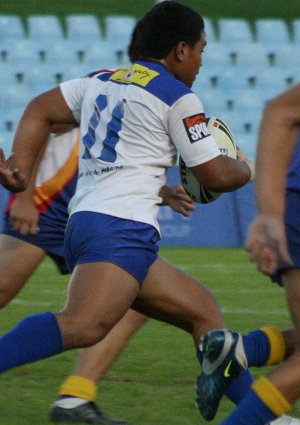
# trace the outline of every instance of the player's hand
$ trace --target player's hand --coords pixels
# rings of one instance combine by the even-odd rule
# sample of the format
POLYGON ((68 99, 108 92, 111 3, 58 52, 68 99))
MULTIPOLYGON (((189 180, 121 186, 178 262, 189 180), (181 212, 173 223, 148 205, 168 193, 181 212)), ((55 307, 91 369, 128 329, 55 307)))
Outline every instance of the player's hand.
POLYGON ((4 186, 7 189, 13 192, 20 192, 25 190, 27 185, 25 177, 23 173, 17 168, 12 165, 13 153, 6 159, 5 155, 2 149, 0 147, 0 184, 4 186))
POLYGON ((165 186, 164 197, 163 195, 164 203, 168 205, 175 211, 179 213, 185 217, 188 217, 192 211, 196 208, 192 199, 186 192, 181 184, 173 187, 169 187, 165 186))
POLYGON ((238 147, 237 148, 237 159, 246 163, 249 167, 251 175, 250 176, 249 182, 250 182, 254 181, 255 177, 255 165, 253 161, 238 147))
POLYGON ((19 232, 24 235, 27 234, 37 234, 39 230, 38 224, 39 220, 39 214, 35 205, 32 198, 22 194, 16 195, 16 196, 10 208, 9 213, 10 221, 11 225, 14 230, 19 232))
POLYGON ((277 271, 278 263, 283 262, 287 265, 292 265, 293 264, 288 251, 287 239, 286 236, 284 222, 281 220, 270 216, 260 215, 254 222, 250 228, 248 238, 246 245, 246 248, 250 255, 251 260, 255 262, 259 270, 266 275, 272 275, 277 271))

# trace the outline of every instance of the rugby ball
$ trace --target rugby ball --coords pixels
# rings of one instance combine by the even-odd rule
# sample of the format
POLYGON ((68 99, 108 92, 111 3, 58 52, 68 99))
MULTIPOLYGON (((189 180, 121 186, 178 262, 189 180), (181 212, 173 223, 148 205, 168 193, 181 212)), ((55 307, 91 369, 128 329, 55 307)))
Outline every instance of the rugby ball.
MULTIPOLYGON (((222 193, 213 192, 204 187, 197 181, 192 172, 186 165, 182 158, 179 156, 179 167, 181 182, 184 188, 191 198, 196 202, 204 204, 209 203, 217 199, 222 193)), ((233 135, 227 124, 219 118, 215 117, 206 118, 206 123, 209 133, 212 135, 222 154, 230 157, 236 159, 237 153, 236 143, 233 135)))

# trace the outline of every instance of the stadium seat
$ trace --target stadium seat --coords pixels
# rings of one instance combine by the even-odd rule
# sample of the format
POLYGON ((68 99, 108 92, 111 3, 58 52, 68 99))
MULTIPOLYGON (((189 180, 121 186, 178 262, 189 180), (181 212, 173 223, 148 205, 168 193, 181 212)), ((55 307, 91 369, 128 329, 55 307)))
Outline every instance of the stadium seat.
POLYGON ((293 20, 291 24, 292 28, 292 40, 295 45, 299 45, 300 41, 300 18, 297 18, 293 20))
POLYGON ((115 50, 110 48, 110 43, 103 42, 91 47, 90 49, 86 51, 84 63, 91 69, 111 68, 115 68, 121 65, 119 61, 115 50))
POLYGON ((30 89, 23 84, 18 84, 13 86, 2 87, 0 96, 1 100, 1 105, 4 105, 4 112, 2 107, 2 113, 7 113, 13 109, 24 109, 32 97, 30 89))
POLYGON ((244 133, 236 133, 235 135, 235 139, 237 144, 240 148, 250 159, 255 160, 256 156, 257 140, 257 134, 251 134, 253 133, 248 134, 244 133))
POLYGON ((299 70, 300 64, 300 45, 298 44, 293 44, 295 43, 283 46, 282 46, 277 49, 275 60, 275 66, 278 67, 284 68, 284 67, 290 70, 297 69, 299 70))
POLYGON ((22 22, 20 17, 16 15, 0 15, 0 37, 1 43, 6 40, 20 40, 24 38, 25 38, 25 30, 22 22))
POLYGON ((42 92, 51 88, 55 87, 57 84, 57 80, 54 75, 52 71, 52 67, 50 66, 51 72, 46 64, 41 64, 41 65, 27 70, 24 76, 24 83, 30 91, 32 96, 33 97, 42 92))
POLYGON ((106 39, 111 42, 115 43, 115 50, 121 52, 126 50, 130 40, 131 34, 136 22, 136 18, 132 16, 120 15, 109 15, 105 17, 105 29, 106 39))
POLYGON ((28 40, 24 39, 14 43, 13 47, 7 51, 7 57, 6 62, 11 64, 13 66, 18 67, 19 65, 23 66, 24 64, 29 63, 34 66, 40 63, 41 59, 38 51, 34 49, 32 45, 28 40))
POLYGON ((97 17, 93 15, 85 14, 71 14, 66 16, 65 20, 66 24, 66 33, 67 39, 76 42, 80 42, 81 38, 89 41, 90 45, 94 44, 93 43, 103 39, 103 34, 97 17))
POLYGON ((54 15, 31 15, 27 17, 28 34, 28 38, 32 40, 44 40, 48 42, 56 40, 62 40, 64 36, 63 31, 62 25, 61 25, 58 17, 54 15))
POLYGON ((270 62, 267 54, 265 50, 261 44, 257 43, 246 43, 235 46, 235 56, 236 54, 235 66, 252 67, 257 67, 259 71, 264 68, 268 68, 270 66, 270 62))
POLYGON ((217 37, 213 21, 209 18, 207 17, 203 17, 204 21, 204 25, 206 35, 206 39, 207 43, 215 42, 217 41, 217 37))
MULTIPOLYGON (((265 90, 263 91, 268 91, 269 95, 273 90, 274 95, 278 94, 282 91, 287 90, 291 85, 291 74, 288 68, 283 68, 277 67, 267 71, 262 72, 258 78, 257 83, 258 89, 265 90)), ((300 67, 300 61, 299 64, 300 67)))
MULTIPOLYGON (((67 58, 66 61, 62 60, 58 63, 46 63, 42 64, 39 68, 39 72, 42 72, 49 76, 50 79, 54 82, 53 85, 54 86, 58 85, 61 82, 69 78, 65 77, 68 75, 69 71, 75 65, 70 63, 70 62, 67 58)), ((76 64, 77 67, 80 64, 76 64)))
POLYGON ((63 81, 65 81, 77 78, 83 77, 94 71, 100 67, 95 68, 91 68, 91 66, 86 64, 77 64, 79 65, 72 66, 67 70, 66 71, 63 76, 63 81))
POLYGON ((0 147, 4 150, 4 154, 7 156, 10 154, 12 146, 13 138, 14 133, 12 131, 8 131, 0 129, 0 147))
POLYGON ((211 68, 216 66, 219 70, 222 66, 224 71, 227 67, 231 65, 231 60, 227 46, 219 42, 213 43, 208 43, 204 50, 202 57, 203 63, 203 70, 207 66, 211 68))
POLYGON ((258 95, 258 90, 256 87, 251 89, 241 92, 236 96, 234 98, 234 103, 233 108, 235 112, 243 114, 247 114, 248 112, 260 114, 261 115, 265 102, 264 97, 258 95))
POLYGON ((267 18, 257 19, 255 22, 255 35, 256 41, 265 46, 278 46, 288 44, 292 41, 291 40, 287 24, 283 19, 267 18))
POLYGON ((228 43, 229 45, 236 44, 250 43, 254 41, 252 31, 249 23, 246 19, 230 18, 222 18, 218 20, 218 25, 219 41, 223 43, 228 43))
POLYGON ((261 117, 261 112, 258 110, 250 110, 246 108, 245 110, 239 110, 227 111, 224 115, 224 119, 228 125, 231 129, 234 135, 239 134, 250 134, 257 138, 258 129, 261 117))
POLYGON ((73 42, 67 41, 58 42, 53 44, 50 49, 45 50, 45 61, 49 64, 56 64, 62 61, 64 62, 69 61, 70 66, 77 65, 80 61, 80 57, 78 52, 76 48, 76 44, 73 42))
MULTIPOLYGON (((1 63, 0 61, 0 99, 1 97, 1 93, 2 87, 13 86, 11 85, 16 85, 18 81, 17 79, 17 75, 13 72, 11 66, 5 63, 1 63)), ((1 105, 0 103, 0 107, 1 109, 1 105)))
POLYGON ((0 121, 2 122, 1 126, 3 127, 5 132, 9 132, 13 133, 16 129, 17 126, 25 107, 25 104, 23 107, 17 106, 15 106, 9 107, 1 111, 0 121))

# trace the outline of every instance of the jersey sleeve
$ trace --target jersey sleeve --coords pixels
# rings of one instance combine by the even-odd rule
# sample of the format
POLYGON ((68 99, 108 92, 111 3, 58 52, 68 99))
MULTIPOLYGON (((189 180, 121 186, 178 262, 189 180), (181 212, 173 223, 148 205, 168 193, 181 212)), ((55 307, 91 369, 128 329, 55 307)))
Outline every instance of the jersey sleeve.
POLYGON ((85 92, 89 82, 89 78, 77 78, 64 82, 60 84, 60 88, 66 102, 73 114, 77 122, 80 123, 81 111, 82 103, 85 92))
POLYGON ((197 96, 193 93, 190 93, 180 98, 171 108, 169 119, 169 129, 172 140, 181 156, 188 167, 196 166, 206 162, 220 155, 220 151, 215 141, 207 128, 205 121, 205 113, 201 102, 197 96))

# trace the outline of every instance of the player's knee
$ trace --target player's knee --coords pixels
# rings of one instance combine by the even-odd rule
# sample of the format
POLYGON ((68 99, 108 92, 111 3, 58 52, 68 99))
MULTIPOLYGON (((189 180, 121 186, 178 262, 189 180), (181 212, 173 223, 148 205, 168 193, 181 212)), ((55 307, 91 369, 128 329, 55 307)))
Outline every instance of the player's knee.
POLYGON ((57 319, 63 336, 64 343, 67 348, 79 348, 88 347, 94 345, 103 339, 110 330, 109 324, 95 321, 92 321, 87 318, 78 317, 77 315, 72 315, 61 313, 57 315, 57 319))

